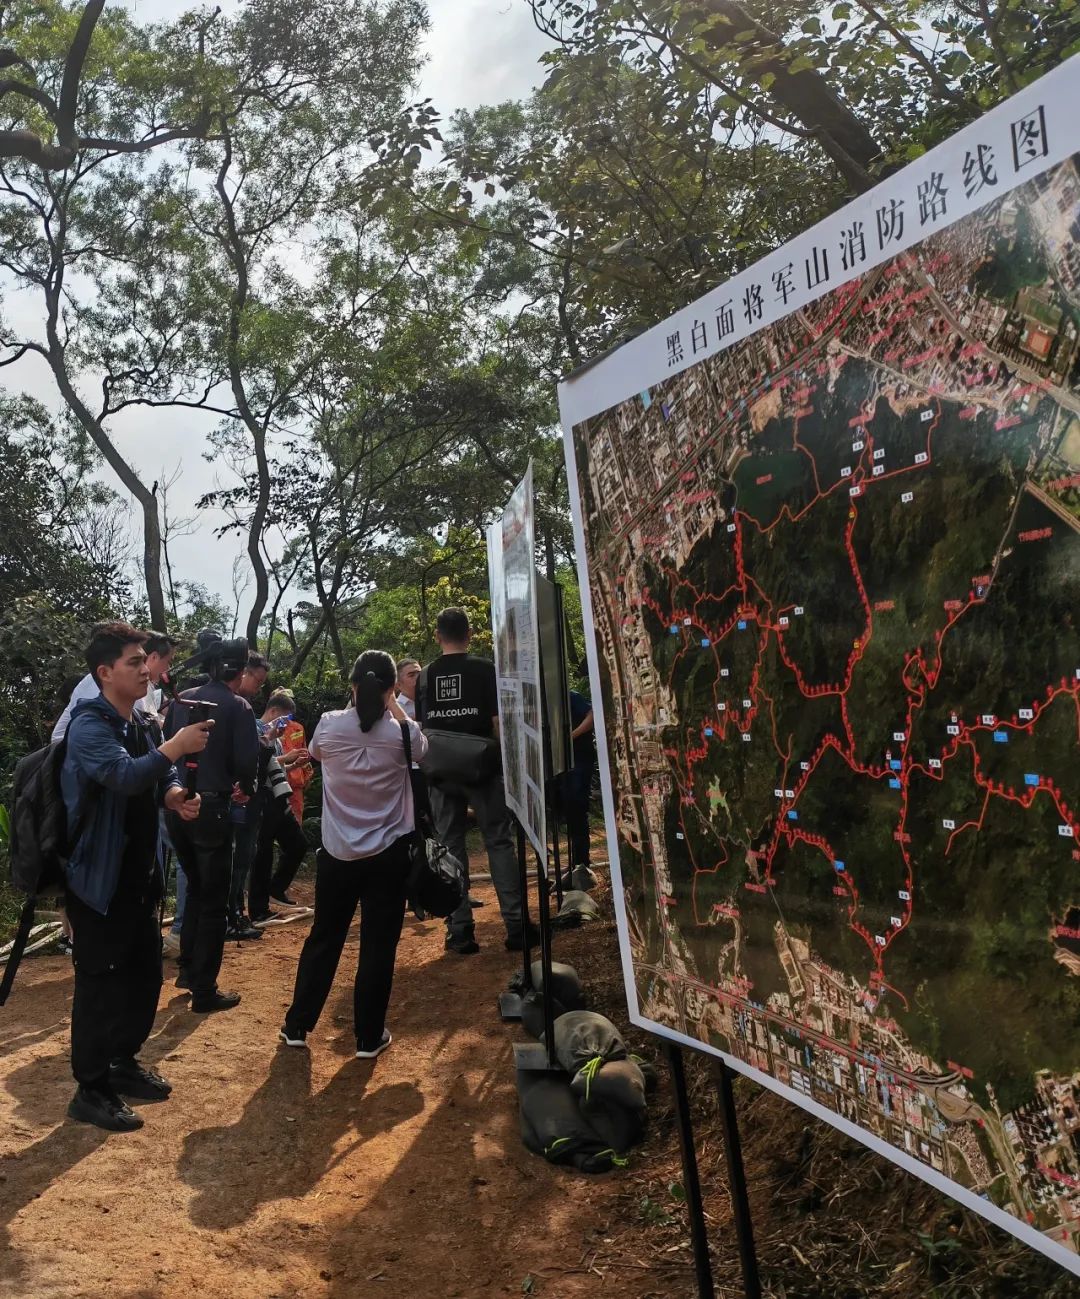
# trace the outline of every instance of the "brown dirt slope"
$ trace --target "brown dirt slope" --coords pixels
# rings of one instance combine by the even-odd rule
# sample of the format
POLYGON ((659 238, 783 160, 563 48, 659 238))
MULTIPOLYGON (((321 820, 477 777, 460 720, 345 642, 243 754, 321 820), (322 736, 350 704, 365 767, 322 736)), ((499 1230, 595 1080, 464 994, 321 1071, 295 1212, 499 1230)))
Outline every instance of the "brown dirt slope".
MULTIPOLYGON (((526 1152, 519 1139, 511 1044, 521 1029, 500 1023, 495 1004, 516 959, 504 952, 493 894, 479 888, 488 905, 477 914, 482 955, 466 959, 443 954, 440 923, 406 923, 391 1012, 394 1047, 373 1063, 352 1058, 351 983, 356 951, 355 931, 310 1053, 280 1048, 276 1039, 307 925, 287 926, 244 948, 228 948, 221 983, 244 994, 238 1010, 199 1018, 168 983, 146 1056, 175 1084, 173 1098, 143 1107, 146 1126, 136 1134, 109 1135, 63 1119, 72 1086, 66 1053, 72 986, 69 960, 49 956, 26 962, 0 1024, 0 1295, 53 1299, 216 1299, 220 1296, 358 1298, 426 1293, 460 1297, 507 1294, 594 1295, 603 1278, 587 1269, 589 1240, 606 1236, 618 1182, 556 1169, 526 1152)), ((631 1262, 608 1292, 631 1297, 680 1293, 656 1282, 674 1268, 644 1272, 631 1262)))
MULTIPOLYGON (((287 926, 244 948, 229 947, 221 983, 245 996, 237 1011, 201 1019, 168 984, 146 1056, 176 1084, 172 1100, 142 1109, 147 1123, 140 1133, 112 1137, 63 1120, 72 1085, 66 1060, 72 972, 65 957, 28 960, 0 1020, 0 1299, 233 1299, 362 1299, 433 1294, 446 1299, 525 1294, 571 1299, 602 1293, 624 1299, 690 1299, 693 1293, 681 1172, 667 1087, 653 1101, 650 1137, 625 1172, 593 1180, 528 1155, 519 1139, 511 1046, 522 1030, 499 1022, 495 1004, 516 960, 505 953, 492 893, 480 887, 480 957, 444 956, 439 923, 406 923, 391 1010, 394 1047, 372 1064, 352 1058, 351 989, 356 937, 352 938, 310 1053, 280 1049, 275 1040, 307 926, 287 926)), ((864 1148, 741 1079, 736 1087, 765 1293, 773 1299, 1080 1299, 1080 1287, 1067 1274, 864 1148)), ((691 1054, 688 1064, 718 1297, 742 1294, 715 1096, 707 1062, 691 1054)), ((556 937, 556 954, 582 973, 593 1006, 627 1027, 614 925, 609 921, 556 937)), ((627 1034, 633 1049, 663 1064, 658 1043, 635 1030, 627 1034)))

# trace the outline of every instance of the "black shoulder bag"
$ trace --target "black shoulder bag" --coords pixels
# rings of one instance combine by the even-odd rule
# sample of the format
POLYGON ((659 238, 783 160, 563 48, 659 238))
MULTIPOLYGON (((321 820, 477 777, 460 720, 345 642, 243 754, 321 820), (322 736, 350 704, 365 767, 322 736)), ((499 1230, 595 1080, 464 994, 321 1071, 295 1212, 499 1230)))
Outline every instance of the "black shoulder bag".
POLYGON ((406 763, 407 775, 412 788, 415 817, 415 829, 410 837, 407 894, 408 904, 419 920, 434 917, 445 919, 458 909, 464 899, 465 889, 462 865, 436 837, 425 775, 412 761, 411 737, 408 722, 400 721, 406 763))
POLYGON ((425 735, 428 741, 428 750, 420 764, 428 779, 467 786, 483 785, 498 773, 500 760, 499 742, 493 737, 486 737, 465 732, 435 728, 426 724, 428 667, 421 672, 418 684, 418 696, 422 691, 425 702, 425 735))

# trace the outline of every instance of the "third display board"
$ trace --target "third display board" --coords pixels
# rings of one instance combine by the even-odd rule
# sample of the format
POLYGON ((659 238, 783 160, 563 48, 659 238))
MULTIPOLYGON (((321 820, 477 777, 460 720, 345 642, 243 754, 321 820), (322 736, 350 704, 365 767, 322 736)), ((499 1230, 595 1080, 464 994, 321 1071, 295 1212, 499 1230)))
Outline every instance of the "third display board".
POLYGON ((1074 1270, 1080 1271, 1080 470, 1080 164, 1080 63, 1073 60, 779 252, 560 388, 590 653, 628 996, 636 1023, 724 1054, 732 1064, 896 1160, 1074 1270))
POLYGON ((540 641, 538 631, 535 562, 535 535, 532 463, 511 496, 500 519, 489 527, 487 538, 492 625, 499 696, 500 737, 507 807, 514 812, 542 861, 546 861, 546 821, 540 641))

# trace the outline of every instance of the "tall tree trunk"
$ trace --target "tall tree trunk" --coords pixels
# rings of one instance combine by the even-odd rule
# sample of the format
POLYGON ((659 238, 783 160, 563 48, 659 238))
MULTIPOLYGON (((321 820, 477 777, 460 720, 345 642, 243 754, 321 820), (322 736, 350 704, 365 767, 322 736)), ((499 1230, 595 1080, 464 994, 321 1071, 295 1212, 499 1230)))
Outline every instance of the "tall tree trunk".
POLYGON ((66 365, 66 347, 60 336, 59 324, 66 269, 66 236, 67 230, 66 195, 53 189, 56 225, 49 230, 52 247, 52 261, 45 284, 47 358, 62 397, 70 410, 129 492, 141 506, 143 514, 143 567, 151 624, 157 630, 164 630, 166 608, 161 582, 161 530, 156 493, 148 489, 111 441, 100 419, 94 416, 75 388, 66 365))
POLYGON ((151 626, 162 631, 166 625, 166 606, 161 579, 161 555, 162 543, 157 496, 146 486, 116 448, 99 420, 95 418, 77 392, 68 374, 64 352, 52 319, 47 324, 50 366, 59 390, 68 407, 127 490, 140 505, 143 517, 143 569, 151 626))
POLYGON ((262 536, 269 509, 271 483, 266 446, 266 429, 254 413, 249 402, 239 357, 241 321, 249 293, 249 277, 246 253, 236 220, 234 206, 226 186, 226 179, 232 159, 232 145, 227 121, 223 121, 224 155, 217 175, 215 187, 221 202, 225 231, 224 238, 225 250, 233 270, 234 282, 227 325, 226 358, 231 390, 240 417, 251 436, 256 462, 257 489, 255 507, 248 525, 246 549, 255 579, 255 593, 247 620, 246 635, 251 646, 257 648, 261 618, 269 599, 269 577, 262 553, 262 536))

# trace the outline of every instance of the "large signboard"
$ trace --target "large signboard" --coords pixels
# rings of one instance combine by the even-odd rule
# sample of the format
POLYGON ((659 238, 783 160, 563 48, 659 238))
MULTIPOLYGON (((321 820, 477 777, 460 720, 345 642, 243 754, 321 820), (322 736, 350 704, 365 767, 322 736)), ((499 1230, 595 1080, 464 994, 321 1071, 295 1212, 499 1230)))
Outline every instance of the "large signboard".
POLYGON ((546 860, 546 831, 541 700, 541 680, 535 571, 535 532, 531 461, 525 476, 510 497, 501 519, 488 529, 489 588, 499 694, 500 733, 507 805, 517 816, 542 860, 546 860))
POLYGON ((1080 159, 1080 61, 1073 60, 805 235, 560 388, 571 486, 628 997, 635 1023, 725 1055, 733 1066, 857 1137, 1080 1274, 1080 503, 1080 159))

